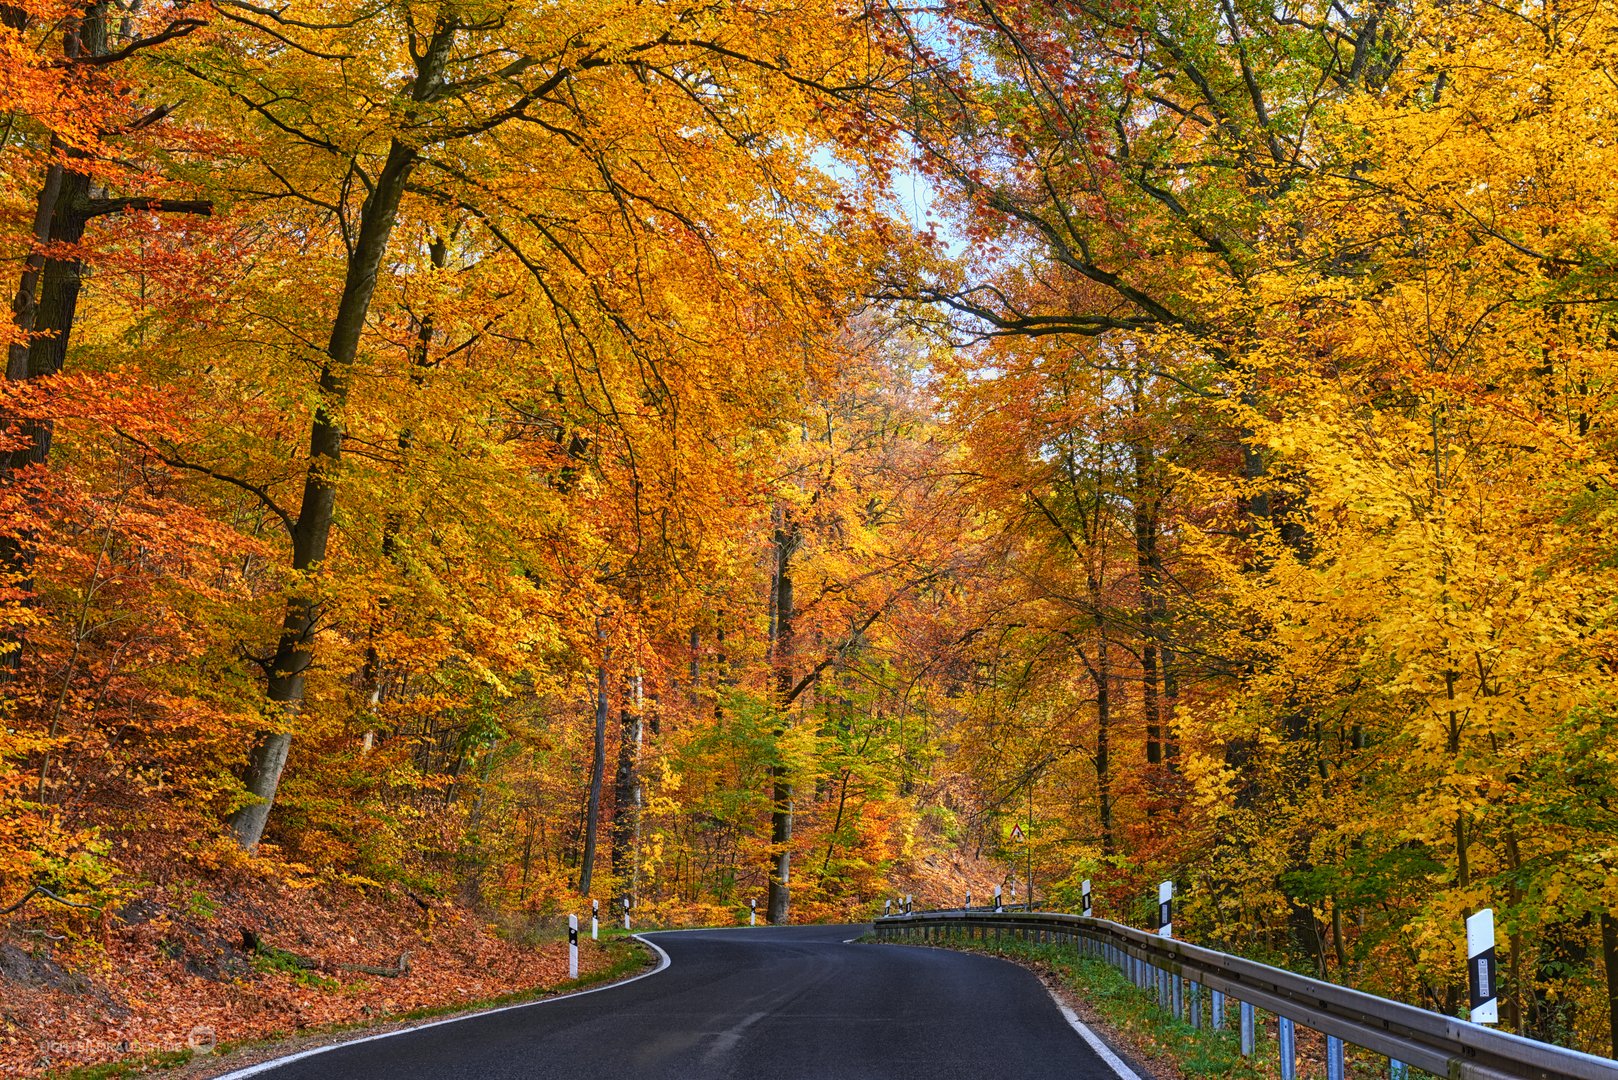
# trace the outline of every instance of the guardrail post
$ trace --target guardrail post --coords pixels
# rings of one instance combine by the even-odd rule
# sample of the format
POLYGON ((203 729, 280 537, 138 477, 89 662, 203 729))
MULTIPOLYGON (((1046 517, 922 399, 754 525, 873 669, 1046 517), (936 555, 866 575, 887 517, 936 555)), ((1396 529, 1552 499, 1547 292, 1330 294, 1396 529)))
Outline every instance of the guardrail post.
POLYGON ((1294 1021, 1281 1015, 1278 1019, 1278 1027, 1280 1050, 1280 1080, 1295 1080, 1296 1072, 1296 1050, 1294 1021))
POLYGON ((1214 989, 1211 996, 1210 1017, 1211 1026, 1214 1031, 1223 1031, 1225 1024, 1225 995, 1222 991, 1214 989))
POLYGON ((1196 981, 1191 981, 1189 987, 1189 1019, 1191 1027, 1196 1030, 1200 1030, 1202 1026, 1202 985, 1196 981))
POLYGON ((1184 993, 1184 981, 1178 974, 1171 974, 1173 993, 1173 1014, 1177 1020, 1185 1020, 1185 1010, 1183 997, 1184 993))
POLYGON ((1256 1019, 1254 1006, 1250 1003, 1243 1001, 1240 1005, 1240 1034, 1241 1052, 1244 1057, 1250 1057, 1254 1054, 1256 1046, 1256 1019))
POLYGON ((1345 1049, 1343 1040, 1332 1036, 1327 1036, 1326 1043, 1326 1051, 1328 1080, 1345 1080, 1345 1049))

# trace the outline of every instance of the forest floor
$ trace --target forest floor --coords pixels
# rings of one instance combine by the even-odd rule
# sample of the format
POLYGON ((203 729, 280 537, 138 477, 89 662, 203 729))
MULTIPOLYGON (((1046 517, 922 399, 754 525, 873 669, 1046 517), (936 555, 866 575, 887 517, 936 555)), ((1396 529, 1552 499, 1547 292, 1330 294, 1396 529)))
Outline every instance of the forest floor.
POLYGON ((306 1046, 358 1025, 382 1026, 515 998, 533 997, 637 970, 645 963, 637 944, 581 941, 580 981, 569 982, 564 928, 541 924, 520 935, 501 933, 458 904, 417 899, 396 887, 310 876, 297 865, 262 860, 215 867, 200 875, 195 857, 180 857, 175 846, 142 858, 143 884, 118 908, 85 918, 75 932, 53 933, 48 919, 64 914, 47 900, 34 901, 32 921, 14 922, 0 933, 0 1075, 105 1077, 192 1062, 183 1075, 209 1075, 205 1064, 230 1050, 233 1066, 251 1061, 252 1045, 291 1038, 306 1046))
POLYGON ((969 888, 974 906, 992 904, 994 884, 1002 884, 1004 901, 1008 904, 1026 899, 1019 876, 1016 894, 1004 887, 1006 868, 1005 862, 983 857, 966 848, 936 838, 925 852, 919 852, 912 858, 894 869, 888 877, 893 897, 912 896, 916 911, 962 906, 969 888))

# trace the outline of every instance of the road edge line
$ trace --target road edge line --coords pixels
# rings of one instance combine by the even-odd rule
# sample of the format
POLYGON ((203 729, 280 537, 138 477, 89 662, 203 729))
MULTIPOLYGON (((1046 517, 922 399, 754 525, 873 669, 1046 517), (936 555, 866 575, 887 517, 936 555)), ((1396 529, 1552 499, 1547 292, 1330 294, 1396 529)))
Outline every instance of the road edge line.
POLYGON ((1122 1080, 1142 1080, 1139 1074, 1119 1057, 1093 1030, 1080 1019, 1072 1008, 1058 996, 1054 990, 1047 985, 1045 989, 1067 1022, 1084 1040, 1089 1046, 1113 1071, 1122 1080))
POLYGON ((671 965, 671 958, 660 946, 638 933, 630 936, 651 949, 659 959, 658 965, 650 971, 602 985, 542 999, 476 1011, 312 1048, 219 1075, 212 1080, 244 1080, 329 1051, 420 1031, 465 1020, 533 1007, 617 988, 660 973, 671 965))

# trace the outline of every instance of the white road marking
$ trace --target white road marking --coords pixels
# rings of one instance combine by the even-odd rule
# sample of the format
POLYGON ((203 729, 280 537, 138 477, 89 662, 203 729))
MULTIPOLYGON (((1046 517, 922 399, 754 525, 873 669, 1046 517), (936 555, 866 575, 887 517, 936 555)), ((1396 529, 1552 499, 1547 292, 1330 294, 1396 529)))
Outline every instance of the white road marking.
POLYGON ((764 1012, 756 1012, 744 1018, 730 1029, 714 1036, 714 1043, 705 1056, 705 1061, 712 1061, 734 1049, 740 1043, 745 1030, 770 1014, 764 1012))
POLYGON ((474 1012, 318 1047, 288 1055, 221 1075, 214 1080, 244 1080, 292 1063, 337 1049, 420 1031, 469 1019, 493 1015, 509 1011, 528 1008, 617 988, 662 972, 670 966, 671 960, 667 953, 655 943, 640 934, 633 934, 634 938, 651 948, 659 958, 658 966, 652 970, 633 977, 554 997, 474 1012))
POLYGON ((1114 1072, 1122 1080, 1143 1080, 1140 1076, 1111 1050, 1090 1028, 1081 1021, 1074 1011, 1047 986, 1047 991, 1067 1022, 1085 1041, 1090 1047, 1114 1072))

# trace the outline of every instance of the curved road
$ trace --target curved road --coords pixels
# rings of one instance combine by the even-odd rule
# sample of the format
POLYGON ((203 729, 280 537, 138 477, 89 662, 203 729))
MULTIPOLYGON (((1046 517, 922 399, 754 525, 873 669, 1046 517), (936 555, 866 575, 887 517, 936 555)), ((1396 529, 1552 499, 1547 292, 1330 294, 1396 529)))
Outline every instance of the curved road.
POLYGON ((810 926, 647 934, 672 961, 663 971, 626 984, 348 1044, 294 1060, 230 1074, 280 1080, 585 1080, 698 1080, 984 1080, 990 1078, 1118 1080, 1118 1076, 1072 1028, 1034 975, 1007 961, 939 949, 844 943, 867 928, 810 926))

